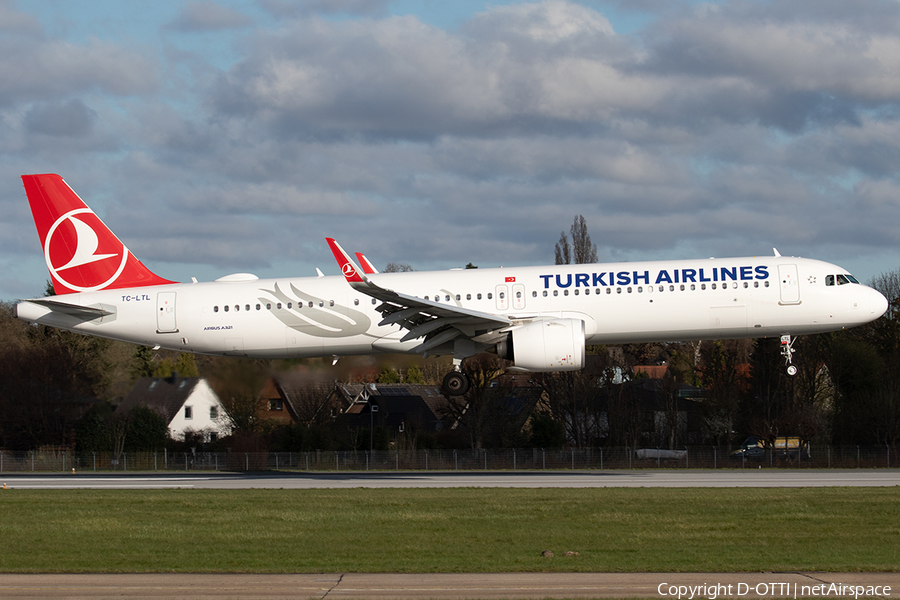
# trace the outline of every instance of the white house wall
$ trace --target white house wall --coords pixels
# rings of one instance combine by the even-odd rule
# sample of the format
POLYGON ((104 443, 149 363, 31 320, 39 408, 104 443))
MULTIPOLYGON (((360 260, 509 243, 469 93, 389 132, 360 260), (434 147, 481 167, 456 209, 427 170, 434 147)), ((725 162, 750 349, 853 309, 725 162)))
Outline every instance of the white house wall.
POLYGON ((211 441, 209 433, 215 432, 218 438, 231 434, 231 426, 224 407, 218 397, 205 380, 201 379, 194 387, 193 391, 169 424, 169 432, 171 437, 176 440, 183 441, 186 431, 205 432, 204 441, 211 441), (216 408, 217 418, 211 418, 211 408, 216 408), (191 417, 187 419, 186 408, 190 408, 191 417))

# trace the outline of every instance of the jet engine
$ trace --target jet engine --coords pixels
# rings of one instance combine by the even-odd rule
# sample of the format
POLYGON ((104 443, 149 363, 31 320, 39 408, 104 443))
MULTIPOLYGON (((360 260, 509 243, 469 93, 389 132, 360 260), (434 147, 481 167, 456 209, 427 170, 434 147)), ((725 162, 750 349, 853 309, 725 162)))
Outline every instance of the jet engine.
POLYGON ((507 339, 497 345, 497 355, 514 362, 514 369, 532 372, 547 372, 581 370, 585 362, 585 328, 583 320, 571 319, 556 319, 530 323, 509 332, 507 339))

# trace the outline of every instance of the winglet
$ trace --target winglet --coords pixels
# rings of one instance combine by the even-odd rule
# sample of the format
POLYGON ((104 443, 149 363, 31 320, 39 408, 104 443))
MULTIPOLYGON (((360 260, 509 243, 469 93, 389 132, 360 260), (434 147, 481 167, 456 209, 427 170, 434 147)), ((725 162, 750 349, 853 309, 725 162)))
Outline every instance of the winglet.
POLYGON ((363 253, 357 252, 355 254, 359 263, 363 270, 365 274, 376 274, 379 272, 377 270, 363 253))
POLYGON ((360 269, 338 243, 332 238, 325 238, 333 254, 339 265, 341 271, 348 283, 352 284, 357 283, 367 283, 368 280, 360 269))

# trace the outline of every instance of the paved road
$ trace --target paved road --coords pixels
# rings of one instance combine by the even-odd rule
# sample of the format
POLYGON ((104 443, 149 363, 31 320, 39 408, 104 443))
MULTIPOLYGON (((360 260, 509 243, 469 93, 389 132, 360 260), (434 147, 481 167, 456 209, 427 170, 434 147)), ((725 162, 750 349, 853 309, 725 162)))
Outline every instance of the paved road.
POLYGON ((361 600, 480 599, 595 598, 659 598, 663 600, 687 599, 693 590, 695 598, 725 597, 740 598, 787 598, 819 596, 834 598, 860 596, 896 597, 900 592, 900 573, 613 573, 419 574, 302 574, 298 575, 184 574, 0 575, 0 598, 74 600, 111 598, 182 599, 312 599, 349 598, 361 600))
POLYGON ((434 488, 460 487, 561 488, 638 487, 826 487, 838 486, 861 487, 900 486, 900 469, 807 470, 803 469, 748 469, 742 470, 641 470, 541 472, 455 472, 237 473, 198 474, 142 473, 114 475, 89 473, 63 474, 0 474, 0 481, 9 489, 69 489, 73 488, 116 489, 188 488, 203 489, 434 488))

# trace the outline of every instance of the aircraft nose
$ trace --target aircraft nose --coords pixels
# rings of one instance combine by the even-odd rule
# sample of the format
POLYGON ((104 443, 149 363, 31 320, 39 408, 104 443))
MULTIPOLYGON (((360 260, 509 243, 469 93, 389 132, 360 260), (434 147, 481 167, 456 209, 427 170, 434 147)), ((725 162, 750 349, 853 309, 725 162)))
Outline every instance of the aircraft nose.
POLYGON ((870 288, 870 293, 868 296, 868 308, 870 308, 873 320, 879 318, 887 311, 889 304, 887 298, 882 293, 875 289, 870 288))

